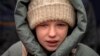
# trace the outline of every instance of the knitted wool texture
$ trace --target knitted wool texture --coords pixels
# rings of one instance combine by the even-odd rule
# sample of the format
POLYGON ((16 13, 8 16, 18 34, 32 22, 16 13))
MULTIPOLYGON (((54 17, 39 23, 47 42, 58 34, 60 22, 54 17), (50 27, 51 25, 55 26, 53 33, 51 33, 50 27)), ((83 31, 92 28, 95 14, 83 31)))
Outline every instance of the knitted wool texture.
POLYGON ((35 26, 45 21, 52 20, 61 20, 67 23, 67 25, 68 23, 70 27, 73 27, 75 23, 75 14, 74 9, 69 1, 70 0, 31 0, 28 6, 28 14, 27 18, 29 23, 29 25, 31 29, 35 28, 35 26))

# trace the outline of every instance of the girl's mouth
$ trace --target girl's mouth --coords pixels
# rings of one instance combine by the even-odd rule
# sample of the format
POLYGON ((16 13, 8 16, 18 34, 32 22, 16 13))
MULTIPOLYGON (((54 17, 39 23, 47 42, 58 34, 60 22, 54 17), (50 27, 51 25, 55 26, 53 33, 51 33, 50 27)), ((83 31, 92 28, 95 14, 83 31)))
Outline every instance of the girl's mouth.
POLYGON ((54 47, 58 45, 58 41, 54 41, 56 40, 52 41, 54 40, 50 41, 46 41, 48 46, 50 47, 54 47))

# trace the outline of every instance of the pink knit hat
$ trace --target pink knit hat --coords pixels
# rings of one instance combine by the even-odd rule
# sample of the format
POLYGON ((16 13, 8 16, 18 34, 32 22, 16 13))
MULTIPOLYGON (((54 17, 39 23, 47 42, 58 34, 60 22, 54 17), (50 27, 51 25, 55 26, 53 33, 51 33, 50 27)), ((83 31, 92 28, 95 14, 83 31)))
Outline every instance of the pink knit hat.
POLYGON ((75 23, 75 14, 74 9, 69 1, 70 0, 31 0, 31 1, 28 7, 28 19, 27 17, 29 24, 29 25, 31 29, 35 28, 35 26, 45 21, 50 20, 61 20, 69 24, 70 27, 73 27, 75 23))

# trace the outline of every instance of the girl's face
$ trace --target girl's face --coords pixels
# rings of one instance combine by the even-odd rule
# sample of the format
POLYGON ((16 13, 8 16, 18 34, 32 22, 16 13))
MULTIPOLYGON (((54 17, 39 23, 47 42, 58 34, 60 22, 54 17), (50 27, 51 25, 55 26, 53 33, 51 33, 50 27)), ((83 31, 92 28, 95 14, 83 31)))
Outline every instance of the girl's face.
POLYGON ((39 42, 46 50, 51 52, 55 51, 58 47, 64 40, 68 32, 68 24, 64 23, 66 22, 60 21, 47 21, 45 22, 44 22, 36 26, 36 35, 39 42))

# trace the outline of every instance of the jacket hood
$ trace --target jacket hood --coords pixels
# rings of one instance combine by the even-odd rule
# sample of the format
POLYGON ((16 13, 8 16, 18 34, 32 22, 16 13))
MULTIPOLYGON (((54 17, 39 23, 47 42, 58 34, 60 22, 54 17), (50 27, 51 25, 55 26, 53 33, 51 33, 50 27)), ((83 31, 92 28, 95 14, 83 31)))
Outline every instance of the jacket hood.
MULTIPOLYGON (((26 20, 27 16, 26 18, 27 14, 27 7, 29 3, 29 0, 18 0, 17 3, 15 10, 14 16, 15 18, 16 27, 18 35, 20 39, 26 48, 28 52, 36 56, 46 56, 46 55, 42 48, 36 40, 35 37, 31 31, 28 24, 26 20)), ((83 37, 86 30, 87 22, 87 18, 84 6, 82 2, 82 0, 70 0, 70 1, 72 4, 76 11, 76 16, 77 22, 75 27, 72 32, 64 41, 60 46, 51 56, 63 56, 68 55, 71 51, 74 46, 75 48, 75 46, 82 38, 83 37)))

